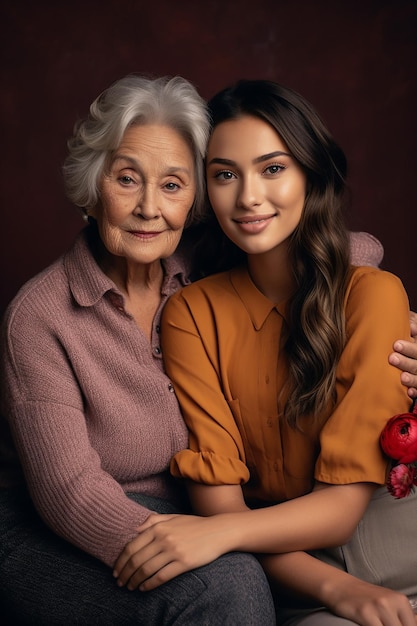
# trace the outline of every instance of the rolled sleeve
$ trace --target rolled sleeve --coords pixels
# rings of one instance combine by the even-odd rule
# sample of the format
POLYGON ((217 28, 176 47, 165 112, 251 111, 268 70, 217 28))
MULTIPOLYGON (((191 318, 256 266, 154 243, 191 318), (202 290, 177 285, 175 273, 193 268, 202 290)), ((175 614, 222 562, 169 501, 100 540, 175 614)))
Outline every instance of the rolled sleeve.
POLYGON ((242 438, 229 405, 227 395, 218 373, 222 371, 222 367, 216 341, 216 322, 209 304, 201 292, 193 292, 190 303, 190 292, 187 292, 187 301, 179 293, 172 296, 165 308, 162 321, 162 341, 167 373, 173 378, 175 391, 180 403, 185 421, 190 431, 189 449, 177 453, 171 463, 171 472, 176 476, 186 477, 195 481, 214 485, 221 484, 240 484, 249 478, 242 438), (198 324, 195 319, 194 311, 197 312, 198 324), (201 326, 203 333, 198 332, 201 326))
POLYGON ((241 461, 237 459, 229 457, 225 457, 211 451, 197 452, 190 450, 185 450, 175 455, 171 462, 171 473, 177 477, 188 478, 196 482, 210 485, 229 484, 245 484, 249 479, 249 472, 245 464, 241 461))

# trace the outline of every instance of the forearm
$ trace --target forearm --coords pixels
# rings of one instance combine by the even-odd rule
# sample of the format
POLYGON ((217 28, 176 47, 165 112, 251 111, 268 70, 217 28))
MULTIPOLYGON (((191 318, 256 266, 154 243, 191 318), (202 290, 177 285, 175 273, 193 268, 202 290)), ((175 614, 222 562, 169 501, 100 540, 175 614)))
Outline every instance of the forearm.
POLYGON ((278 595, 294 599, 301 599, 317 605, 326 606, 328 599, 326 591, 329 582, 338 572, 335 568, 319 560, 305 552, 298 551, 284 554, 266 555, 260 555, 258 558, 269 579, 272 588, 278 595))
POLYGON ((126 543, 134 536, 136 527, 148 517, 149 513, 146 509, 127 497, 120 484, 100 466, 100 461, 86 434, 84 415, 71 406, 35 402, 20 404, 16 410, 15 439, 22 462, 25 467, 27 485, 35 507, 46 524, 57 534, 84 551, 111 566, 126 543))
POLYGON ((291 597, 301 598, 315 604, 328 607, 334 604, 336 597, 342 593, 348 583, 352 583, 354 578, 344 570, 340 570, 304 552, 299 551, 291 553, 259 556, 259 560, 269 578, 272 588, 281 594, 291 597))
POLYGON ((228 549, 260 553, 280 553, 329 547, 344 544, 349 540, 364 512, 375 487, 366 484, 334 486, 321 489, 296 499, 273 506, 255 510, 248 510, 241 495, 239 498, 240 486, 209 487, 195 484, 190 490, 191 501, 196 512, 205 516, 222 514, 222 522, 225 533, 232 542, 228 549), (229 526, 234 532, 228 532, 229 526))

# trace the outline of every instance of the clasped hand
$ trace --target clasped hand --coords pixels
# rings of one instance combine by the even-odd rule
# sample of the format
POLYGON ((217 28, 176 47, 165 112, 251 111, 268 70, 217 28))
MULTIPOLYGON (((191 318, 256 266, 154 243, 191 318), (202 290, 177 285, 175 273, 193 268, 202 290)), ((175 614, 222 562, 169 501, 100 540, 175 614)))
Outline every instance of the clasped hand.
POLYGON ((127 544, 115 563, 113 574, 119 586, 127 585, 130 590, 139 589, 144 592, 157 587, 180 574, 211 562, 227 550, 221 550, 221 524, 212 517, 200 517, 188 515, 164 515, 152 513, 144 523, 137 529, 138 535, 127 544))

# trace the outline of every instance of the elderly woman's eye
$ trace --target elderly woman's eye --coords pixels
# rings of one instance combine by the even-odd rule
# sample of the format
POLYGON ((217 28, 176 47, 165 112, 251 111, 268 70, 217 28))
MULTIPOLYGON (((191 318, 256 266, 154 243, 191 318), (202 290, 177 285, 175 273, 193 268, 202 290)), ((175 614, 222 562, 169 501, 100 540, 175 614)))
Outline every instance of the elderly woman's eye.
POLYGON ((122 184, 127 185, 128 185, 135 181, 133 181, 132 177, 131 177, 127 175, 123 175, 125 176, 121 176, 119 179, 122 184))
POLYGON ((176 191, 178 188, 179 190, 179 185, 173 182, 168 182, 164 187, 170 191, 176 191))

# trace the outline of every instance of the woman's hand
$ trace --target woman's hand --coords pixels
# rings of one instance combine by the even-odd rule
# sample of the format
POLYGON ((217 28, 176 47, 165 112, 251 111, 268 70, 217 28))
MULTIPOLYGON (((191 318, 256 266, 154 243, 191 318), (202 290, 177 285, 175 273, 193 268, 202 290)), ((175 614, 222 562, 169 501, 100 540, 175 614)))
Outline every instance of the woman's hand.
MULTIPOLYGON (((352 621, 360 626, 417 626, 417 619, 406 596, 401 593, 363 581, 346 572, 304 552, 294 552, 276 555, 260 555, 260 561, 268 577, 272 587, 279 595, 284 589, 295 598, 311 599, 318 606, 322 606, 338 616, 352 621)), ((305 623, 302 619, 300 625, 305 623)))
POLYGON ((328 594, 325 604, 331 611, 340 616, 351 620, 361 626, 416 626, 417 619, 406 596, 398 592, 362 581, 354 577, 350 576, 342 585, 335 585, 333 580, 331 584, 332 589, 328 594))
POLYGON ((417 314, 411 311, 410 316, 411 335, 413 336, 414 341, 410 341, 400 340, 396 341, 393 347, 395 351, 389 355, 389 362, 402 371, 401 380, 404 385, 409 388, 408 393, 411 398, 417 398, 417 314))
POLYGON ((116 578, 119 586, 127 585, 128 589, 132 590, 138 588, 142 591, 151 590, 181 574, 211 562, 228 550, 223 547, 225 534, 219 516, 205 518, 188 515, 167 515, 151 514, 144 524, 138 528, 138 535, 126 545, 115 564, 113 574, 116 578))

